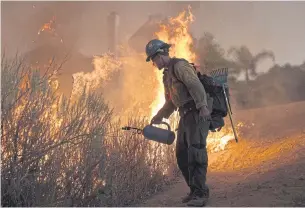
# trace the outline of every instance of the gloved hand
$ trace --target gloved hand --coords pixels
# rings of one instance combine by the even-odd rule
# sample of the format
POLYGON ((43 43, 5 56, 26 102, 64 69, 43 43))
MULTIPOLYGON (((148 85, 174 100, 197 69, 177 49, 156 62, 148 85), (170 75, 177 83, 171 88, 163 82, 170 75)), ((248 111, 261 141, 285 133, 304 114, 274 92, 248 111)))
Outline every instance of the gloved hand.
POLYGON ((202 120, 203 122, 211 120, 210 112, 207 107, 208 106, 205 106, 201 107, 199 112, 199 116, 202 120))
POLYGON ((151 123, 149 124, 158 124, 162 122, 163 117, 157 114, 158 115, 156 115, 151 119, 151 123))

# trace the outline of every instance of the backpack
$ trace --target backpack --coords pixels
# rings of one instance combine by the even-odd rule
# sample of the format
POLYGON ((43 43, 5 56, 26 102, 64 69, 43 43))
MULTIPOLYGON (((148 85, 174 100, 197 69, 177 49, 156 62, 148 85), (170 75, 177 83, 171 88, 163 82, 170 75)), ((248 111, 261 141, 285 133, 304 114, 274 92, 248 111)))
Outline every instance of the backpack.
POLYGON ((211 115, 211 122, 209 130, 214 131, 218 128, 218 132, 224 125, 224 119, 227 115, 229 110, 227 106, 226 99, 226 95, 228 100, 228 105, 231 111, 231 109, 229 99, 229 89, 227 83, 228 69, 226 68, 219 69, 215 70, 210 73, 210 76, 205 74, 200 74, 200 72, 197 72, 196 67, 193 63, 189 63, 187 60, 183 59, 173 58, 173 66, 179 61, 185 61, 192 65, 194 69, 197 73, 197 75, 200 81, 204 87, 206 92, 206 93, 210 94, 208 95, 213 98, 212 110, 211 115))

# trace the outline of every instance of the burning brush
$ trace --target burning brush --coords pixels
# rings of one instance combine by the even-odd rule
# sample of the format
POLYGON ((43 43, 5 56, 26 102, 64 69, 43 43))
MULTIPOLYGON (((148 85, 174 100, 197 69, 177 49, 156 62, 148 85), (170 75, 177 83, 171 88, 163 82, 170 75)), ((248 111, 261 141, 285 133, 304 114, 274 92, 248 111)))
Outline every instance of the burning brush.
POLYGON ((56 16, 53 16, 51 20, 48 22, 43 24, 43 26, 39 29, 38 34, 39 35, 43 32, 48 32, 53 35, 53 36, 61 38, 60 39, 61 43, 63 43, 63 39, 59 36, 55 29, 56 27, 56 16))

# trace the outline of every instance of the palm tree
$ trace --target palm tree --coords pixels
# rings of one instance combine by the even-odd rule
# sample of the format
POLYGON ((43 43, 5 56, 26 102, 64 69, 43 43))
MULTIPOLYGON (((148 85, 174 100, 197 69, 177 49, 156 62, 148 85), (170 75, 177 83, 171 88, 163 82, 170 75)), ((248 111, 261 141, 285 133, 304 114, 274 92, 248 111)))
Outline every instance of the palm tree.
POLYGON ((234 56, 234 58, 236 70, 240 72, 243 71, 245 72, 246 80, 247 84, 248 83, 250 79, 250 75, 253 76, 257 76, 257 72, 256 71, 258 62, 262 60, 267 58, 271 58, 274 63, 275 59, 273 52, 271 51, 264 50, 255 55, 252 54, 246 46, 242 46, 239 48, 233 47, 228 50, 228 54, 234 56))

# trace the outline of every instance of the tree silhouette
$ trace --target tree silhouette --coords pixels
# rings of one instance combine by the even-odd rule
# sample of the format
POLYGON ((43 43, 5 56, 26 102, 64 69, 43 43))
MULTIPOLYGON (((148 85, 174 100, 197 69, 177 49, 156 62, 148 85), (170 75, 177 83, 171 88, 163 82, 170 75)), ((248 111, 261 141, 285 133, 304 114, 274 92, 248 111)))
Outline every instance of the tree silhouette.
POLYGON ((248 83, 250 79, 250 76, 257 76, 257 71, 256 73, 257 65, 260 61, 267 58, 271 58, 274 62, 275 58, 273 52, 271 51, 264 50, 255 55, 252 54, 249 49, 245 46, 241 46, 240 48, 235 47, 231 47, 228 51, 228 55, 233 55, 233 59, 235 63, 236 70, 240 72, 245 71, 246 81, 248 83))
POLYGON ((198 43, 197 54, 199 54, 199 58, 200 64, 205 71, 205 72, 209 72, 213 70, 214 69, 223 67, 234 68, 234 62, 230 61, 225 58, 225 51, 215 40, 214 36, 210 33, 205 33, 204 36, 199 39, 198 43))

